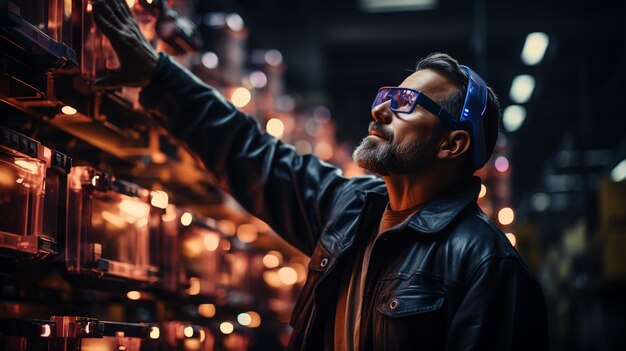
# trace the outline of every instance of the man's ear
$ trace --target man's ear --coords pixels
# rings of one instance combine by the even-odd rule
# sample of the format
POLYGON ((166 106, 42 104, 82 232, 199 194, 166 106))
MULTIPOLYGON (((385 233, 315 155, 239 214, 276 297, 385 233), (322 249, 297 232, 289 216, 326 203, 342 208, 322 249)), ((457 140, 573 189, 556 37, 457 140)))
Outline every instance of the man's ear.
POLYGON ((471 143, 471 138, 469 132, 465 130, 453 130, 443 136, 440 145, 437 156, 440 160, 447 159, 452 159, 457 158, 466 153, 470 149, 471 143))

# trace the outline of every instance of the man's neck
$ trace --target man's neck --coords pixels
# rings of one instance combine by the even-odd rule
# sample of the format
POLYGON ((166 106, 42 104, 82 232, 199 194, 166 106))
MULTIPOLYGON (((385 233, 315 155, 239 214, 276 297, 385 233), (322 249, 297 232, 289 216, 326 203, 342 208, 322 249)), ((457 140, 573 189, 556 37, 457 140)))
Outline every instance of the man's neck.
POLYGON ((384 176, 383 178, 387 186, 390 201, 389 204, 392 210, 396 211, 410 208, 424 203, 435 197, 438 193, 454 184, 459 178, 451 172, 443 172, 439 170, 429 170, 423 170, 419 173, 397 176, 384 176))

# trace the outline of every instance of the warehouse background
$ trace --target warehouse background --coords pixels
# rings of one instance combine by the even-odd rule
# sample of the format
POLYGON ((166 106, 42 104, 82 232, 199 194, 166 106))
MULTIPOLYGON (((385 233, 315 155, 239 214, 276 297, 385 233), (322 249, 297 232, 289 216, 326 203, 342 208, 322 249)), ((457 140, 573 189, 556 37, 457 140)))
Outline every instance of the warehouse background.
MULTIPOLYGON (((127 0, 147 37, 159 49, 169 53, 259 122, 263 130, 295 146, 298 153, 312 153, 342 168, 348 177, 364 173, 350 161, 350 153, 367 131, 371 102, 379 86, 400 84, 419 59, 434 51, 445 52, 478 71, 499 96, 505 117, 494 156, 478 174, 484 183, 478 205, 497 222, 540 279, 546 296, 550 320, 550 337, 552 350, 622 350, 626 342, 623 331, 626 327, 626 140, 622 82, 626 79, 626 6, 625 2, 404 0, 292 1, 127 0)), ((48 165, 47 178, 75 180, 75 193, 104 198, 100 217, 78 212, 72 198, 66 210, 52 206, 55 215, 64 211, 94 223, 118 223, 110 214, 130 198, 135 204, 124 217, 130 227, 151 237, 144 244, 96 243, 97 238, 124 231, 81 232, 71 218, 50 224, 50 207, 43 203, 43 229, 14 225, 10 218, 28 217, 27 224, 38 221, 15 204, 21 193, 6 184, 12 166, 0 168, 0 190, 3 215, 0 225, 3 269, 0 316, 0 336, 10 349, 51 347, 45 329, 53 327, 69 342, 67 350, 169 349, 192 350, 282 349, 288 337, 290 311, 306 274, 307 258, 283 242, 266 224, 244 212, 173 138, 159 130, 137 102, 138 89, 98 92, 90 89, 90 80, 116 67, 108 46, 90 21, 90 0, 0 0, 1 29, 0 36, 0 125, 11 132, 37 141, 50 150, 72 157, 74 168, 56 162, 4 139, 2 160, 11 164, 17 151, 48 165), (15 237, 44 238, 55 245, 29 251, 10 241, 15 237), (112 254, 117 248, 146 253, 146 262, 136 262, 134 257, 112 254), (82 342, 92 324, 104 338, 82 342), (59 329, 63 323, 81 326, 75 335, 59 329), (145 219, 151 229, 137 227, 145 219)), ((42 179, 29 179, 26 184, 41 185, 42 179)))

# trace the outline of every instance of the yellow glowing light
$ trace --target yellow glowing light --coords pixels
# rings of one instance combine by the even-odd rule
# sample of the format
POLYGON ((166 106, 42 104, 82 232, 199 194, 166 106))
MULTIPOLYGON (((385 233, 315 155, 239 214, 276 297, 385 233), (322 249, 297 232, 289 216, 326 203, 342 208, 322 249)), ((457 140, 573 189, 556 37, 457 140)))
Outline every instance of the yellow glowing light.
POLYGON ((516 244, 516 236, 512 233, 507 233, 505 234, 508 239, 511 243, 512 246, 515 246, 516 244))
POLYGON ((186 257, 191 258, 195 258, 199 257, 202 253, 202 237, 191 237, 183 241, 183 253, 186 257))
POLYGON ((150 329, 149 334, 149 338, 154 340, 159 339, 160 335, 160 330, 158 327, 154 326, 153 325, 150 329))
POLYGON ((315 146, 314 153, 322 160, 327 160, 331 159, 334 153, 332 146, 326 142, 320 142, 315 146))
POLYGON ((129 291, 127 294, 127 298, 131 300, 137 300, 141 299, 141 293, 138 291, 129 291))
POLYGON ((200 337, 200 342, 204 342, 206 338, 206 334, 204 330, 200 329, 199 331, 200 337))
POLYGON ((207 318, 211 318, 215 316, 216 312, 216 306, 213 304, 200 304, 198 307, 198 313, 203 317, 207 318))
POLYGON ((220 238, 218 234, 214 233, 211 233, 204 236, 204 244, 205 248, 209 251, 215 251, 219 246, 220 242, 220 238))
POLYGON ((266 283, 268 285, 273 288, 278 288, 282 286, 282 284, 277 272, 275 271, 264 271, 262 277, 263 275, 263 279, 266 283))
POLYGON ((483 198, 486 194, 487 193, 487 189, 485 185, 483 184, 481 184, 481 187, 480 192, 478 196, 479 198, 483 198))
POLYGON ((223 233, 229 236, 234 236, 236 232, 236 224, 229 220, 218 220, 217 225, 218 229, 223 233))
POLYGON ((70 106, 66 105, 61 108, 61 112, 66 115, 73 115, 77 113, 77 110, 74 108, 70 106))
POLYGON ((100 179, 99 175, 95 175, 91 180, 91 184, 95 187, 96 186, 99 179, 100 179))
POLYGON ((38 169, 39 168, 37 163, 31 161, 19 159, 14 161, 15 164, 20 167, 26 170, 32 174, 36 174, 38 169))
POLYGON ((88 3, 86 9, 87 12, 92 12, 92 4, 90 3, 88 3))
POLYGON ((189 338, 193 337, 194 333, 194 330, 192 326, 187 326, 183 329, 183 333, 185 337, 189 338))
POLYGON ((293 268, 289 267, 283 267, 278 270, 278 276, 281 282, 286 285, 292 285, 296 283, 298 279, 298 277, 297 273, 293 268))
POLYGON ((189 287, 187 290, 187 294, 190 295, 198 295, 200 292, 200 279, 196 277, 191 277, 189 280, 189 287))
POLYGON ((224 322, 220 324, 220 331, 224 334, 230 334, 234 331, 234 327, 232 323, 228 322, 224 322))
MULTIPOLYGON (((129 8, 133 8, 133 5, 134 7, 136 1, 134 0, 126 0, 126 2, 129 8)), ((150 4, 152 3, 152 0, 146 0, 147 3, 150 4)))
POLYGON ((242 313, 238 315, 237 319, 240 324, 244 326, 249 326, 252 321, 252 320, 251 316, 247 313, 242 313))
POLYGON ((144 203, 131 200, 125 199, 120 202, 120 211, 130 216, 137 218, 142 218, 147 216, 149 211, 148 205, 144 203))
POLYGON ((171 222, 176 220, 176 215, 175 206, 173 205, 168 205, 166 208, 165 212, 161 217, 162 221, 165 222, 171 222))
POLYGON ((182 350, 189 351, 200 351, 201 349, 201 343, 198 339, 194 338, 188 338, 183 340, 183 343, 182 350))
POLYGON ((546 33, 540 32, 529 33, 526 39, 522 51, 521 58, 524 63, 528 65, 535 65, 539 63, 543 58, 549 43, 549 38, 546 33))
POLYGON ((251 328, 256 328, 260 326, 261 324, 261 319, 260 315, 256 312, 252 311, 248 311, 247 313, 250 317, 251 320, 249 325, 248 323, 248 327, 251 328))
POLYGON ((303 283, 306 279, 307 271, 304 265, 303 265, 299 263, 291 263, 290 266, 292 268, 296 271, 297 275, 297 282, 299 283, 303 283))
POLYGON ((123 345, 121 345, 118 347, 118 351, 126 351, 127 349, 127 347, 123 345))
POLYGON ((284 124, 280 119, 276 118, 272 118, 267 122, 266 129, 267 133, 277 138, 281 138, 283 136, 284 130, 284 124))
POLYGON ((246 106, 250 101, 252 96, 250 91, 244 87, 240 87, 235 89, 231 95, 231 100, 233 104, 237 107, 241 108, 246 106))
POLYGON ((192 223, 193 219, 192 213, 186 212, 182 214, 180 220, 182 225, 184 226, 188 226, 192 223))
POLYGON ((108 222, 112 225, 118 228, 122 228, 126 226, 127 224, 120 216, 111 212, 104 210, 101 213, 101 215, 102 219, 108 222))
POLYGON ((511 224, 514 220, 515 215, 514 214, 514 210, 509 207, 503 207, 498 213, 498 218, 499 222, 503 225, 507 225, 511 224))
POLYGON ((169 200, 168 194, 166 192, 162 191, 152 191, 151 194, 151 205, 158 208, 165 209, 167 208, 169 200))
POLYGON ((40 336, 43 337, 47 337, 51 336, 51 327, 49 324, 45 324, 43 325, 42 326, 42 330, 40 336))
POLYGON ((255 241, 257 239, 258 233, 257 227, 251 224, 242 224, 238 227, 237 232, 237 236, 240 241, 244 243, 251 243, 255 241))
POLYGON ((156 152, 151 155, 151 159, 153 163, 158 164, 162 164, 166 162, 167 161, 167 157, 164 153, 160 152, 156 152))
POLYGON ((263 258, 263 263, 265 267, 270 269, 278 267, 281 263, 282 259, 282 254, 276 251, 269 251, 263 258))

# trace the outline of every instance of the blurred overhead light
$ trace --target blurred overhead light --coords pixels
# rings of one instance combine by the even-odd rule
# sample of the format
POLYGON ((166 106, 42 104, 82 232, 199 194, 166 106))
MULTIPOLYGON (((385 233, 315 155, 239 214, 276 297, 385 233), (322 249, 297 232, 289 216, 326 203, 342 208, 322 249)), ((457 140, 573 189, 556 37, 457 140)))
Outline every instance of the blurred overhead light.
POLYGON ((261 71, 255 71, 250 74, 250 75, 249 79, 251 84, 254 88, 262 88, 266 86, 268 81, 267 77, 265 73, 261 71))
POLYGON ((151 205, 158 208, 165 209, 167 208, 168 204, 169 198, 167 193, 163 191, 152 191, 151 194, 151 205))
POLYGON ((214 251, 219 247, 220 241, 220 236, 216 233, 209 233, 204 236, 204 244, 205 248, 209 251, 214 251))
POLYGON ((281 263, 282 259, 282 255, 280 252, 274 251, 270 251, 263 257, 262 261, 265 267, 270 269, 278 267, 281 263))
POLYGON ((498 218, 499 222, 503 225, 507 225, 511 224, 514 220, 514 210, 509 207, 503 207, 498 213, 498 218))
POLYGON ((141 299, 141 293, 138 291, 129 291, 127 294, 127 298, 131 300, 137 300, 141 299))
POLYGON ((485 185, 483 184, 481 184, 481 188, 478 196, 479 198, 483 198, 487 193, 487 189, 485 185))
POLYGON ((247 313, 240 313, 237 317, 237 319, 240 324, 244 326, 247 326, 251 324, 252 320, 251 316, 247 313))
POLYGON ((234 327, 232 323, 228 322, 224 322, 220 324, 220 331, 224 334, 230 334, 234 331, 234 327))
POLYGON ((510 92, 510 96, 511 100, 515 102, 520 104, 525 103, 529 100, 534 90, 535 86, 535 80, 532 76, 528 75, 519 75, 513 79, 510 92))
POLYGON ((225 19, 225 23, 231 30, 235 31, 239 31, 243 29, 244 27, 244 22, 240 15, 239 15, 235 13, 230 13, 232 14, 227 15, 225 19))
POLYGON ((149 334, 149 338, 154 340, 159 339, 160 335, 160 329, 156 326, 152 326, 150 329, 149 334))
POLYGON ((244 87, 239 87, 234 90, 231 96, 231 100, 233 104, 234 105, 239 108, 245 107, 250 101, 252 96, 250 91, 244 87))
POLYGON ((284 130, 284 125, 282 121, 280 119, 276 118, 272 118, 267 122, 266 129, 267 133, 277 138, 281 138, 283 136, 284 130))
POLYGON ((266 52, 264 56, 265 61, 271 66, 278 66, 282 63, 283 59, 282 55, 278 50, 272 49, 266 52))
POLYGON ((508 132, 514 132, 520 128, 524 121, 526 117, 526 110, 523 106, 517 105, 511 105, 506 107, 503 113, 503 124, 505 128, 508 132))
POLYGON ((291 267, 285 266, 287 267, 283 267, 278 270, 278 276, 281 282, 285 285, 291 285, 295 284, 298 280, 298 276, 296 270, 291 267))
POLYGON ((74 108, 68 105, 61 107, 61 112, 66 115, 73 115, 77 113, 77 110, 74 108))
POLYGON ((241 242, 246 243, 251 243, 255 241, 257 239, 258 235, 258 230, 255 225, 249 224, 241 224, 237 229, 237 237, 241 242))
POLYGON ((511 243, 511 245, 515 247, 516 243, 516 238, 514 234, 512 233, 505 233, 506 237, 508 238, 511 243))
POLYGON ((366 12, 385 12, 400 11, 423 10, 434 9, 438 3, 438 0, 360 0, 359 5, 362 10, 366 12))
POLYGON ((616 167, 615 166, 611 172, 611 178, 614 182, 618 182, 622 181, 626 179, 626 159, 622 160, 616 167))
POLYGON ((531 205, 535 210, 539 212, 543 212, 547 210, 550 204, 550 197, 547 193, 540 192, 533 195, 532 196, 530 200, 531 204, 531 205))
POLYGON ((183 328, 183 333, 185 337, 189 338, 193 337, 194 331, 194 330, 192 326, 187 326, 183 328))
POLYGON ((246 313, 250 316, 251 320, 250 324, 247 326, 250 328, 256 328, 260 326, 261 324, 261 316, 256 312, 252 311, 249 311, 246 313))
POLYGON ((208 69, 214 69, 218 66, 219 62, 219 59, 217 55, 213 52, 207 52, 202 55, 201 59, 202 65, 206 67, 208 69))
POLYGON ((216 312, 216 306, 213 304, 200 304, 198 307, 198 313, 203 317, 207 318, 211 318, 215 316, 216 312))
POLYGON ((184 226, 188 226, 192 223, 193 219, 193 215, 191 213, 187 212, 186 212, 182 214, 180 220, 182 225, 184 226))
POLYGON ((529 34, 526 38, 524 46, 522 51, 521 58, 523 62, 527 65, 535 65, 541 62, 544 56, 547 47, 549 43, 549 37, 545 33, 539 32, 535 32, 529 34))
POLYGON ((500 156, 496 158, 495 163, 495 167, 498 172, 502 173, 506 172, 509 168, 510 165, 508 159, 504 156, 500 156))

